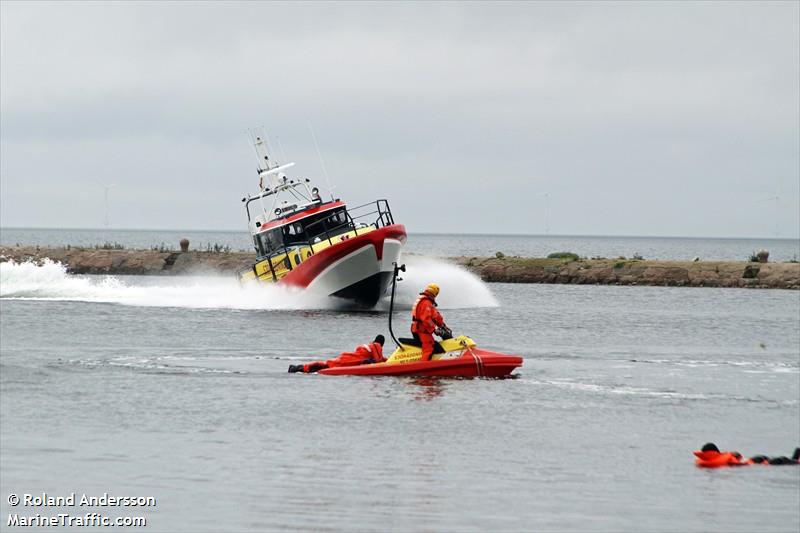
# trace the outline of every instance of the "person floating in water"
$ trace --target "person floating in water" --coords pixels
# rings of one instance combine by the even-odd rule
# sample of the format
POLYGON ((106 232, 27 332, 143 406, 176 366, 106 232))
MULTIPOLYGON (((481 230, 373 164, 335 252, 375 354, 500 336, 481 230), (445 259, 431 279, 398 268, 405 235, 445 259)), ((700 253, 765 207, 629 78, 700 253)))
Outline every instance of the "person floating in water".
POLYGON ((332 367, 353 366, 365 364, 377 363, 387 361, 383 356, 382 350, 385 340, 384 336, 380 334, 375 337, 374 342, 367 344, 363 344, 355 348, 354 352, 343 352, 338 357, 324 361, 317 361, 310 363, 299 365, 290 365, 288 371, 290 373, 302 372, 309 373, 313 373, 323 369, 332 367))
POLYGON ((710 468, 714 468, 730 466, 744 466, 756 464, 783 465, 795 465, 800 464, 800 448, 796 448, 791 458, 784 456, 769 457, 762 455, 756 455, 746 460, 739 452, 733 451, 720 451, 718 447, 713 443, 707 443, 699 450, 693 452, 696 457, 695 464, 700 467, 710 468))
POLYGON ((411 332, 415 340, 420 343, 422 350, 422 361, 429 361, 434 351, 435 345, 433 334, 438 331, 449 334, 449 329, 445 324, 442 316, 437 309, 437 304, 435 300, 441 290, 438 285, 434 283, 430 283, 419 296, 413 306, 411 311, 412 317, 411 332))

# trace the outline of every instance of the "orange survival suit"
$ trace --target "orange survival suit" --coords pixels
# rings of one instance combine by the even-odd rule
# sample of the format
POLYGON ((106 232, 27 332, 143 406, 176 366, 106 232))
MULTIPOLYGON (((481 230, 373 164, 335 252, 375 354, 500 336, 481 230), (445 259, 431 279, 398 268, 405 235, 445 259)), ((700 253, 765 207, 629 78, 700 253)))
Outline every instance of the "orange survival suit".
POLYGON ((733 466, 743 466, 756 464, 769 465, 785 465, 800 464, 800 448, 796 448, 791 458, 785 456, 773 457, 768 457, 763 455, 759 455, 746 459, 738 452, 734 451, 720 451, 714 443, 707 443, 699 450, 693 452, 696 458, 695 463, 697 466, 707 468, 715 468, 733 466))
POLYGON ((739 452, 731 451, 705 450, 699 450, 693 452, 696 457, 695 462, 697 466, 708 468, 715 468, 729 466, 743 466, 751 463, 744 459, 739 452))
POLYGON ((443 318, 436 308, 435 295, 428 290, 424 290, 420 295, 413 306, 411 311, 412 317, 411 332, 413 336, 421 342, 422 348, 422 360, 425 361, 429 360, 434 350, 434 339, 433 334, 437 327, 444 327, 444 322, 443 318))
POLYGON ((354 366, 362 364, 377 363, 386 361, 382 353, 382 344, 376 341, 371 343, 359 345, 354 351, 341 353, 338 357, 324 361, 319 361, 308 363, 303 365, 303 372, 309 373, 318 371, 322 369, 331 367, 354 366))

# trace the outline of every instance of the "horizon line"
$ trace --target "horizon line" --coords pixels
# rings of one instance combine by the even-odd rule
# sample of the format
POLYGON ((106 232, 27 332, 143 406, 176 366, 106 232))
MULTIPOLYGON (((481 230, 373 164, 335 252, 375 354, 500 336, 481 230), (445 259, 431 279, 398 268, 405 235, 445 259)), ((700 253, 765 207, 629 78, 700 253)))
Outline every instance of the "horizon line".
MULTIPOLYGON (((585 237, 640 238, 685 239, 756 240, 760 239, 796 241, 800 240, 800 235, 795 237, 765 236, 714 236, 704 235, 698 236, 676 235, 647 235, 613 234, 571 234, 511 233, 453 232, 406 231, 411 235, 436 235, 493 236, 516 237, 585 237)), ((24 226, 0 226, 0 230, 11 230, 90 231, 105 232, 122 231, 145 232, 177 232, 200 233, 240 233, 247 234, 246 230, 214 229, 187 229, 151 228, 87 228, 75 227, 63 228, 24 226)))

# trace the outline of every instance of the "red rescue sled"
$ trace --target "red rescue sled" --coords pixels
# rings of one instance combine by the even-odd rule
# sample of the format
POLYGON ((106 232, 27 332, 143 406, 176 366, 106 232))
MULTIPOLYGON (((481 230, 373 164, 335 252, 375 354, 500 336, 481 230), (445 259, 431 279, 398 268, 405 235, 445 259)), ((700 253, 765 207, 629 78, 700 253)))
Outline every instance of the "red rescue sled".
POLYGON ((486 377, 497 378, 509 376, 513 370, 523 365, 523 358, 519 356, 502 354, 472 347, 466 350, 459 356, 426 361, 420 361, 405 363, 378 363, 363 365, 327 368, 319 371, 320 374, 331 375, 390 376, 466 377, 486 377))

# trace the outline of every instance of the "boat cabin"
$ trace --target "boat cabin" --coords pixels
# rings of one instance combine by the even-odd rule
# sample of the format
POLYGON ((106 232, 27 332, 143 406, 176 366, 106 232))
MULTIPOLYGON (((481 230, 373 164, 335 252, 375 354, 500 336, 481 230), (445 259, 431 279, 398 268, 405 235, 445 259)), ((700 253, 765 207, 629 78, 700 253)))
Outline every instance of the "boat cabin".
POLYGON ((337 200, 325 202, 319 200, 289 204, 285 202, 269 211, 262 208, 260 215, 252 216, 250 209, 251 203, 263 200, 259 197, 245 199, 257 261, 251 269, 240 272, 241 279, 257 279, 265 281, 277 281, 307 259, 321 250, 340 243, 346 240, 394 223, 387 200, 379 200, 349 210, 344 202, 337 200))
POLYGON ((312 244, 323 239, 337 236, 350 230, 349 218, 344 202, 330 202, 294 215, 265 224, 258 225, 258 230, 253 236, 255 250, 259 258, 265 257, 285 247, 312 244))

